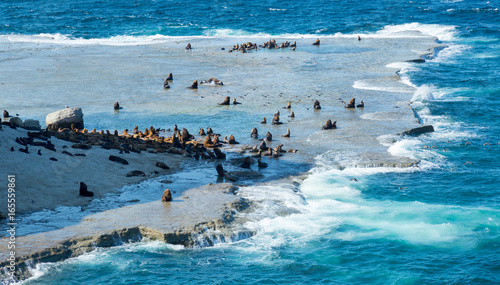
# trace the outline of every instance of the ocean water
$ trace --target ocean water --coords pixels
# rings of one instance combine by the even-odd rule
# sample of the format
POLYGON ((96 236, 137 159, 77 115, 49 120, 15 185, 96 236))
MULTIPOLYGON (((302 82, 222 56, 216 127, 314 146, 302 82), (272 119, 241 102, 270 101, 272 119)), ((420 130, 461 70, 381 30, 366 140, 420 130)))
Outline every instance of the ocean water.
MULTIPOLYGON (((249 221, 241 227, 256 232, 252 238, 205 247, 188 248, 150 241, 102 249, 66 261, 40 265, 32 269, 35 276, 22 284, 274 284, 278 283, 299 284, 500 284, 500 213, 499 166, 500 22, 500 1, 374 1, 360 4, 356 1, 214 1, 35 1, 1 1, 0 5, 0 68, 0 106, 25 118, 44 120, 46 114, 68 105, 83 107, 86 124, 101 130, 156 126, 170 128, 176 123, 195 133, 199 127, 213 126, 214 130, 227 135, 233 133, 239 141, 250 144, 249 131, 255 125, 263 135, 268 129, 278 138, 292 122, 271 130, 257 123, 291 100, 296 107, 295 144, 302 150, 295 156, 288 156, 280 161, 299 173, 306 172, 305 179, 278 180, 295 172, 274 173, 273 180, 240 188, 240 196, 260 202, 256 211, 245 214, 249 221), (377 158, 398 157, 420 160, 419 168, 357 167, 370 159, 344 135, 343 139, 328 137, 308 126, 320 123, 344 110, 338 99, 348 100, 354 96, 372 105, 338 123, 356 133, 359 119, 369 126, 394 113, 384 105, 410 101, 420 121, 434 126, 435 132, 417 137, 392 139, 392 133, 384 133, 385 126, 373 133, 375 142, 354 142, 377 153, 377 158), (219 50, 245 41, 261 43, 270 39, 297 41, 297 50, 259 51, 246 54, 232 54, 219 50), (226 82, 224 87, 208 86, 195 91, 185 89, 193 80, 216 77, 226 82), (228 95, 245 104, 222 109, 215 104, 228 95), (321 114, 313 114, 307 109, 317 97, 325 107, 321 114), (439 47, 424 63, 407 63, 434 48, 439 47), (162 90, 163 80, 169 72, 175 73, 171 90, 162 90), (125 108, 116 114, 110 107, 117 100, 125 108), (323 41, 320 49, 310 45, 317 37, 323 41), (195 48, 191 51, 182 50, 189 41, 195 48), (352 165, 340 170, 339 165, 352 165)), ((65 226, 45 221, 55 212, 24 217, 26 233, 65 226)), ((144 202, 156 197, 151 189, 160 187, 154 181, 126 190, 118 200, 131 200, 135 191, 146 192, 144 202)), ((195 186, 197 182, 192 178, 183 187, 195 186)), ((62 214, 77 210, 60 208, 62 214)), ((213 179, 205 173, 201 182, 213 179)))

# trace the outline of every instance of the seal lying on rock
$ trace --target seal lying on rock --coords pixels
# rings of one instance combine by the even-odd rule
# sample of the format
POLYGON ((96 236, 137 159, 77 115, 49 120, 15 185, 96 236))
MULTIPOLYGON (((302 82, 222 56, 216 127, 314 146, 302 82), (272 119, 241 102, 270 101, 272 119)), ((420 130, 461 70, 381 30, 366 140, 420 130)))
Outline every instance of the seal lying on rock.
POLYGON ((317 100, 315 101, 313 106, 315 110, 317 110, 321 109, 320 102, 317 100))
POLYGON ((87 185, 83 182, 80 182, 80 186, 79 193, 80 196, 89 197, 95 196, 93 195, 95 194, 91 191, 88 191, 87 189, 87 185))
POLYGON ((230 97, 228 96, 227 97, 226 96, 224 100, 221 104, 220 102, 219 105, 230 105, 230 97))
POLYGON ((338 121, 336 121, 332 123, 332 122, 329 118, 329 121, 328 119, 326 123, 322 128, 323 130, 334 129, 336 129, 336 122, 338 121))
POLYGON ((355 98, 352 98, 349 103, 345 105, 345 108, 355 108, 355 98))

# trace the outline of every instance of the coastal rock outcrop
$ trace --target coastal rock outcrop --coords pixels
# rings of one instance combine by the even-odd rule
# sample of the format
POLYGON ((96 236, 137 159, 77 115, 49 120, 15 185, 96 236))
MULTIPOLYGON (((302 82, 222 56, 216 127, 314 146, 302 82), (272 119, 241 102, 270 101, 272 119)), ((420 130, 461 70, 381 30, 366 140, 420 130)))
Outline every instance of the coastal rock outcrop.
POLYGON ((41 130, 41 126, 39 120, 27 119, 23 122, 23 126, 22 127, 27 130, 32 130, 39 131, 41 130))
POLYGON ((64 109, 51 113, 46 116, 46 121, 47 129, 51 131, 55 131, 61 128, 69 128, 73 125, 74 128, 79 129, 84 129, 84 125, 83 114, 82 109, 78 107, 68 108, 64 109))

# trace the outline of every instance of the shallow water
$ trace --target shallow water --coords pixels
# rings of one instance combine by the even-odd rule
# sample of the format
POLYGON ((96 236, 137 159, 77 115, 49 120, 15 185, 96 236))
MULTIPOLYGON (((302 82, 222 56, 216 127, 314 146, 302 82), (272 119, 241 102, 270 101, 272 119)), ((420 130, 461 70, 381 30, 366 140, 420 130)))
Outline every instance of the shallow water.
POLYGON ((123 284, 162 283, 166 280, 181 284, 291 283, 428 284, 498 283, 500 274, 498 265, 500 233, 499 223, 498 154, 500 131, 498 127, 499 62, 498 1, 452 1, 370 2, 362 5, 351 0, 333 4, 320 2, 295 3, 222 3, 136 1, 132 3, 118 1, 85 3, 61 0, 58 7, 44 1, 30 14, 28 2, 6 1, 1 4, 4 12, 0 19, 0 66, 9 72, 1 75, 0 105, 14 113, 42 120, 47 113, 69 105, 83 107, 86 124, 99 129, 118 129, 155 126, 170 128, 177 124, 195 133, 198 128, 209 126, 224 135, 234 134, 239 141, 250 144, 249 131, 255 125, 263 135, 268 129, 277 137, 293 125, 294 145, 306 151, 286 156, 282 163, 312 162, 305 180, 268 182, 264 185, 243 187, 239 195, 261 202, 257 211, 247 214, 250 221, 242 227, 258 232, 254 237, 209 248, 185 248, 148 241, 93 252, 71 260, 38 266, 28 284, 123 284), (394 133, 383 132, 401 123, 385 123, 382 119, 397 118, 395 102, 410 102, 424 124, 432 124, 436 131, 416 138, 400 138, 393 143, 394 133), (260 51, 247 54, 230 54, 219 49, 251 40, 260 43, 270 39, 298 41, 297 50, 260 51), (360 151, 364 147, 378 153, 377 157, 401 156, 420 161, 419 166, 405 169, 351 167, 371 159, 360 151), (262 116, 268 118, 290 100, 297 118, 279 127, 261 126, 262 116), (204 86, 197 91, 185 89, 195 79, 205 79, 216 77, 225 82, 224 87, 204 86), (447 46, 423 64, 400 62, 417 56, 442 43, 447 46), (327 118, 333 118, 342 113, 339 132, 327 135, 318 130, 327 118), (338 97, 346 101, 351 98, 363 99, 369 107, 347 114, 338 97), (347 130, 373 134, 369 141, 351 143, 347 130), (227 95, 245 104, 226 107, 216 106, 227 95), (325 108, 319 114, 308 110, 317 96, 325 108), (162 90, 163 80, 172 71, 175 77, 170 90, 162 90), (115 114, 110 107, 118 100, 125 109, 115 114), (318 36, 324 44, 318 48, 310 45, 318 36), (194 46, 192 53, 182 50, 188 41, 194 46), (86 15, 82 21, 70 21, 77 15, 86 15), (46 16, 39 11, 55 10, 46 16), (339 171, 338 165, 352 166, 339 171), (360 120, 370 127, 359 127, 360 120))

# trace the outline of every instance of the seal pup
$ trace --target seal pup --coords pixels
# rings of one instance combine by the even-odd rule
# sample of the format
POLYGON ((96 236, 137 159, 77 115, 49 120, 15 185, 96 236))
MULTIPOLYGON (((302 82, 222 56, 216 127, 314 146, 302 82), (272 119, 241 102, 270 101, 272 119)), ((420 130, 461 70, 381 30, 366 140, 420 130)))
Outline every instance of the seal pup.
POLYGON ((195 79, 190 87, 186 87, 189 89, 198 89, 198 81, 196 80, 195 79))
POLYGON ((338 121, 336 121, 332 123, 332 122, 329 118, 329 121, 328 119, 326 123, 322 128, 323 130, 334 129, 336 129, 336 122, 338 121))
POLYGON ((115 102, 114 106, 114 110, 118 110, 123 109, 122 106, 121 108, 119 102, 115 102))
POLYGON ((219 105, 230 105, 230 97, 228 96, 226 97, 225 98, 223 102, 218 104, 219 105))
POLYGON ((355 98, 352 98, 349 103, 345 105, 345 108, 355 108, 355 98))
POLYGON ((287 130, 286 134, 282 135, 282 137, 284 137, 289 138, 290 136, 290 131, 288 127, 287 130))
POLYGON ((364 108, 364 103, 362 99, 360 102, 361 103, 356 106, 356 107, 360 108, 364 108))
POLYGON ((251 138, 257 139, 258 137, 258 130, 255 128, 254 127, 251 131, 251 138))
POLYGON ((237 102, 236 98, 234 98, 233 103, 233 105, 241 104, 243 103, 237 102))
POLYGON ((314 105, 313 105, 315 110, 317 110, 321 109, 320 102, 317 100, 315 100, 314 105))
POLYGON ((319 38, 311 45, 315 45, 319 46, 320 45, 320 41, 319 38))
POLYGON ((264 124, 268 123, 266 121, 266 117, 264 117, 262 121, 259 123, 264 124))
POLYGON ((173 80, 173 76, 172 73, 169 73, 169 74, 166 79, 167 80, 173 81, 171 80, 173 80))
POLYGON ((80 186, 79 193, 80 196, 89 197, 95 196, 93 195, 95 194, 91 191, 88 191, 87 189, 87 185, 83 182, 80 182, 80 186))
POLYGON ((164 84, 164 89, 169 89, 170 87, 169 82, 168 84, 168 79, 165 79, 164 84))

